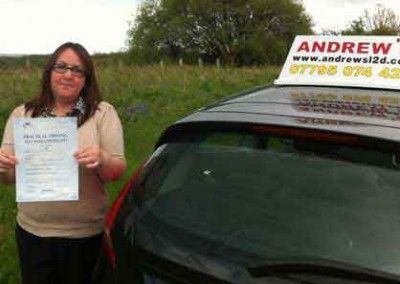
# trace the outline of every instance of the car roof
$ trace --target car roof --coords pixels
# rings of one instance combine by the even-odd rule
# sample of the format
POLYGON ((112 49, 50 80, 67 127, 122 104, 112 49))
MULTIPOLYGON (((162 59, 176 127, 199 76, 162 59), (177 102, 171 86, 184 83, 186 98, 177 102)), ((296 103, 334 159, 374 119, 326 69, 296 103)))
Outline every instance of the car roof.
POLYGON ((400 91, 393 90, 310 86, 273 86, 259 88, 238 95, 199 110, 175 123, 177 125, 204 122, 219 122, 265 124, 325 130, 385 139, 395 141, 400 141, 400 91))

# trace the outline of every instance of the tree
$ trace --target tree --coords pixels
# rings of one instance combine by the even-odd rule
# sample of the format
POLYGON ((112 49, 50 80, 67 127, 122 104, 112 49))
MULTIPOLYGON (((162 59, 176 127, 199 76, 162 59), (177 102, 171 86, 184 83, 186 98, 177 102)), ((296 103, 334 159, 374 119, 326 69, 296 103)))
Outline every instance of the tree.
POLYGON ((375 11, 372 15, 366 10, 364 11, 364 15, 355 20, 351 22, 349 27, 341 31, 337 32, 330 32, 330 33, 346 35, 399 35, 400 31, 400 19, 391 9, 387 8, 380 4, 378 4, 375 11))
POLYGON ((247 64, 281 64, 284 60, 295 35, 312 33, 310 17, 305 13, 303 6, 296 1, 289 0, 150 0, 145 0, 141 6, 136 20, 128 32, 129 44, 131 52, 142 55, 142 58, 150 58, 157 59, 165 57, 175 59, 183 57, 193 61, 200 57, 207 61, 213 61, 220 58, 223 63, 240 65, 247 64))

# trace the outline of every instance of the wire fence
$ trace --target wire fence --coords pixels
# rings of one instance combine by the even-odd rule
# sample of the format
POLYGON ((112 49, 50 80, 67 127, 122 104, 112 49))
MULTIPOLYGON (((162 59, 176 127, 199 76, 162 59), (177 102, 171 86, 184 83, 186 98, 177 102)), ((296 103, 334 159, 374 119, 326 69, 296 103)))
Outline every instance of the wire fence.
MULTIPOLYGON (((149 62, 145 64, 136 62, 127 56, 123 55, 113 55, 109 56, 105 55, 94 55, 93 60, 96 66, 101 67, 108 65, 129 66, 136 66, 151 65, 149 66, 159 65, 160 67, 164 67, 168 65, 178 66, 182 66, 186 65, 202 67, 207 66, 213 66, 220 68, 222 65, 220 58, 218 58, 212 61, 205 61, 203 58, 199 57, 195 60, 186 60, 182 58, 176 59, 164 59, 156 60, 149 62)), ((0 56, 0 71, 2 70, 25 69, 29 70, 33 68, 43 68, 48 58, 48 55, 33 55, 29 56, 0 56)))

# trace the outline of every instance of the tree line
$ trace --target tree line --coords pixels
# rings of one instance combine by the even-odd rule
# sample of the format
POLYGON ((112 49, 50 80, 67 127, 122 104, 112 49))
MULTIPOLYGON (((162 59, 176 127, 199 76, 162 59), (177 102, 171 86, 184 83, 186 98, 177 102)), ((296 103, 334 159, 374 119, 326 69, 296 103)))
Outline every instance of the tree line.
MULTIPOLYGON (((130 61, 144 64, 162 61, 183 62, 193 64, 198 62, 213 63, 217 61, 223 64, 240 66, 247 65, 281 65, 285 59, 293 40, 296 35, 314 35, 312 19, 305 11, 301 1, 292 0, 143 0, 137 15, 128 31, 128 54, 130 61)), ((400 30, 400 20, 393 11, 378 4, 373 14, 365 10, 364 15, 354 20, 344 30, 326 30, 323 34, 348 35, 398 35, 400 30)))
MULTIPOLYGON (((281 65, 285 59, 293 40, 296 35, 314 35, 312 20, 299 0, 147 0, 143 0, 138 12, 128 31, 128 52, 94 55, 95 63, 100 66, 117 65, 158 64, 179 63, 190 64, 210 64, 239 66, 248 65, 281 65)), ((325 30, 322 34, 343 35, 400 35, 400 19, 393 11, 378 4, 373 12, 365 10, 363 15, 351 21, 344 30, 325 30)), ((10 69, 20 66, 26 67, 43 66, 47 57, 30 55, 18 58, 10 57, 0 57, 0 69, 10 69)))

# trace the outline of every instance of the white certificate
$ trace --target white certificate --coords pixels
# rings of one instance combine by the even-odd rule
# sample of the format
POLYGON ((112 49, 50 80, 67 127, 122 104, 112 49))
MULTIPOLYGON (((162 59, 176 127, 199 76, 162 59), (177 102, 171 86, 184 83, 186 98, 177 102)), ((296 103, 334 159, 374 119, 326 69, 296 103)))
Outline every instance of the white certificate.
POLYGON ((78 144, 77 121, 76 117, 53 117, 51 118, 17 118, 14 122, 14 136, 15 154, 18 160, 16 168, 16 198, 17 202, 58 201, 67 201, 78 200, 79 196, 78 163, 72 154, 77 150, 78 144))

